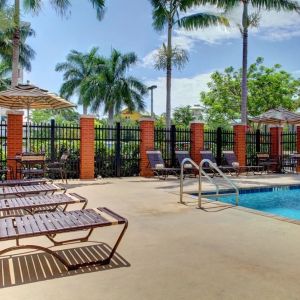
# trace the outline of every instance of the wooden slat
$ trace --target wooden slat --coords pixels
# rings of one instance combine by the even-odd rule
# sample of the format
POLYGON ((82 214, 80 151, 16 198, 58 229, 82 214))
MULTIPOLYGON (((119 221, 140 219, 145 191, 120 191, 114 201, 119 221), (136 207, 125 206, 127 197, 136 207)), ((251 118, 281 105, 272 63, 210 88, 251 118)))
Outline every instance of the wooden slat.
MULTIPOLYGON (((65 212, 59 212, 38 214, 12 218, 13 217, 0 219, 0 240, 5 240, 12 239, 17 237, 22 238, 34 236, 39 236, 47 234, 63 233, 72 231, 112 225, 117 224, 117 222, 113 223, 107 220, 96 211, 92 209, 88 209, 86 210, 81 210, 65 212)), ((115 216, 113 212, 109 211, 111 216, 115 216)))

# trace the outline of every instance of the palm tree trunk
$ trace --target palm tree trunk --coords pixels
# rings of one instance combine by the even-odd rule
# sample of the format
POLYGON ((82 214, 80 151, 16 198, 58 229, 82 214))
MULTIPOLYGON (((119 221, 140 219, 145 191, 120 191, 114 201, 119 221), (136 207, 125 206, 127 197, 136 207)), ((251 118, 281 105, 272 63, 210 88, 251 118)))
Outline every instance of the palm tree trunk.
POLYGON ((172 70, 172 24, 170 19, 168 26, 168 33, 167 52, 167 61, 166 80, 166 127, 169 128, 171 127, 171 90, 172 70))
POLYGON ((86 115, 87 115, 88 111, 87 113, 87 106, 83 104, 83 114, 86 115))
POLYGON ((113 107, 109 109, 108 114, 108 122, 109 126, 113 126, 114 116, 114 109, 113 107))
MULTIPOLYGON (((114 109, 115 108, 111 107, 108 112, 108 123, 109 127, 112 127, 113 126, 114 116, 114 109)), ((109 139, 112 140, 113 136, 113 130, 111 129, 109 129, 109 139)))
POLYGON ((242 72, 242 82, 241 86, 242 90, 241 113, 241 121, 243 124, 247 124, 247 77, 247 73, 248 45, 248 3, 247 1, 243 1, 243 21, 242 19, 243 25, 243 51, 242 72))
POLYGON ((15 28, 13 38, 13 44, 12 65, 12 78, 11 85, 12 87, 18 85, 19 73, 19 56, 20 48, 19 50, 20 40, 20 0, 15 0, 15 7, 14 16, 15 28))

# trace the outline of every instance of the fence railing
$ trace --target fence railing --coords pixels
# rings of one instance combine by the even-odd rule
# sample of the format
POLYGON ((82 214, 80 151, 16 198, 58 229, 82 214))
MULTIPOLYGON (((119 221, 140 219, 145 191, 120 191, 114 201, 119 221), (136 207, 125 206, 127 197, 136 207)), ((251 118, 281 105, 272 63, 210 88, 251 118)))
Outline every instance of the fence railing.
MULTIPOLYGON (((95 126, 95 176, 109 177, 130 176, 136 176, 139 174, 140 150, 140 127, 124 127, 118 123, 114 126, 95 126)), ((37 124, 29 124, 29 131, 26 124, 23 125, 23 148, 36 152, 44 151, 48 160, 58 160, 62 154, 66 151, 70 153, 68 164, 68 175, 72 178, 78 178, 80 173, 80 125, 56 124, 53 119, 51 123, 37 124)), ((156 127, 154 130, 154 139, 155 149, 160 150, 167 165, 171 167, 177 166, 175 151, 180 150, 190 151, 191 143, 191 130, 178 128, 172 125, 169 129, 156 127)), ((218 164, 222 163, 223 150, 234 150, 234 132, 224 130, 219 128, 216 130, 204 130, 204 148, 212 151, 217 160, 218 164)), ((257 130, 254 132, 246 132, 246 165, 257 165, 257 152, 271 154, 271 134, 268 132, 263 132, 257 130)), ((282 133, 281 142, 282 156, 287 156, 297 151, 296 143, 297 137, 297 133, 293 131, 282 133)), ((3 120, 0 124, 0 161, 5 165, 7 157, 7 124, 3 120)))
POLYGON ((234 132, 232 131, 226 130, 222 130, 222 128, 218 128, 217 130, 205 130, 204 133, 204 148, 207 150, 211 150, 213 154, 216 158, 218 165, 222 163, 223 150, 224 151, 229 151, 229 150, 233 151, 234 149, 234 132))
POLYGON ((23 147, 25 151, 36 152, 45 152, 47 160, 52 161, 59 160, 61 156, 65 151, 69 152, 69 156, 67 164, 67 173, 70 178, 79 178, 79 166, 80 138, 80 127, 77 125, 55 124, 55 120, 51 120, 51 123, 35 124, 23 125, 23 147))
POLYGON ((167 166, 172 167, 177 166, 177 163, 175 151, 184 150, 189 151, 190 149, 191 133, 190 129, 185 129, 177 128, 173 125, 169 128, 164 128, 156 127, 154 133, 154 139, 155 149, 161 151, 164 160, 167 166))
POLYGON ((0 142, 1 146, 0 151, 0 162, 3 166, 6 165, 7 153, 7 126, 6 122, 2 121, 0 123, 0 142))
POLYGON ((281 141, 281 145, 282 155, 289 155, 293 153, 297 152, 297 148, 296 143, 297 134, 295 131, 291 131, 289 132, 283 132, 282 134, 281 141))
POLYGON ((107 126, 99 126, 95 127, 95 175, 103 177, 137 176, 139 173, 139 161, 140 131, 139 127, 123 127, 118 123, 114 127, 107 126))
POLYGON ((262 132, 259 130, 254 131, 256 132, 247 132, 246 135, 246 164, 249 165, 257 165, 257 153, 266 153, 270 154, 271 152, 271 136, 269 132, 262 132))

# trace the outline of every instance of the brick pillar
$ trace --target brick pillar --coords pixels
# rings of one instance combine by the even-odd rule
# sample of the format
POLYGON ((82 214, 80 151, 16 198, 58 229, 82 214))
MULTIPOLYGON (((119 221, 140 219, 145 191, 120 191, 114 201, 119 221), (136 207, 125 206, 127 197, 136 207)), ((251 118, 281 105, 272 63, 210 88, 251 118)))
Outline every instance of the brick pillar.
POLYGON ((277 126, 275 127, 271 127, 270 129, 271 149, 270 153, 271 157, 276 158, 278 158, 281 154, 281 141, 283 128, 281 126, 277 126))
MULTIPOLYGON (((22 111, 7 111, 7 158, 13 158, 18 154, 22 153, 23 139, 23 116, 24 112, 22 111)), ((16 170, 16 161, 12 159, 12 160, 8 159, 8 167, 12 169, 15 174, 16 170)), ((9 178, 13 178, 14 174, 9 174, 9 178)))
POLYGON ((95 179, 94 168, 94 147, 95 133, 94 116, 82 115, 80 118, 80 179, 95 179))
POLYGON ((145 177, 149 177, 153 176, 153 173, 149 167, 149 164, 148 159, 146 153, 147 150, 154 150, 154 119, 150 118, 144 118, 140 119, 140 137, 141 141, 140 146, 140 175, 145 177))
POLYGON ((200 153, 201 150, 204 150, 204 123, 200 121, 193 121, 190 123, 191 137, 191 148, 190 153, 192 160, 199 164, 201 160, 200 153))
POLYGON ((246 136, 247 126, 243 124, 237 124, 233 126, 234 132, 234 151, 240 166, 245 166, 246 164, 246 136))

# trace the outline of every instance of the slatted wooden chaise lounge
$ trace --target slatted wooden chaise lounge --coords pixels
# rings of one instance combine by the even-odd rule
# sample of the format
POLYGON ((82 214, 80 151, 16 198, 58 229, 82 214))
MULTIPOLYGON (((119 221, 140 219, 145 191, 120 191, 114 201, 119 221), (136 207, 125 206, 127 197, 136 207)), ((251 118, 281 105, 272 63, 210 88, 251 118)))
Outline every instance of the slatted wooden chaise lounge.
POLYGON ((53 211, 57 210, 59 206, 64 212, 70 204, 83 203, 82 210, 86 207, 87 203, 87 199, 75 193, 70 193, 66 194, 44 195, 38 195, 18 198, 14 198, 0 199, 0 212, 2 212, 4 216, 9 216, 16 215, 16 211, 19 215, 23 215, 22 211, 25 211, 31 214, 38 212, 53 211))
POLYGON ((51 193, 53 194, 54 192, 61 191, 66 192, 66 189, 56 184, 38 184, 36 185, 15 186, 6 186, 0 187, 0 197, 15 196, 21 197, 24 196, 31 194, 38 194, 42 193, 47 194, 51 193))
POLYGON ((49 182, 50 182, 51 184, 52 180, 44 178, 34 178, 30 179, 12 179, 4 180, 0 181, 0 187, 7 186, 19 186, 30 185, 45 184, 49 182))
POLYGON ((9 217, 0 219, 0 241, 16 240, 16 246, 9 247, 0 251, 0 256, 11 251, 22 249, 33 249, 46 252, 58 259, 61 263, 65 265, 68 270, 73 270, 85 266, 97 264, 104 265, 109 263, 123 237, 128 226, 128 220, 106 208, 99 208, 95 209, 89 209, 64 212, 57 212, 29 215, 18 217, 9 217), (124 226, 117 240, 110 253, 104 258, 93 261, 89 261, 82 263, 70 264, 65 257, 47 248, 34 244, 24 245, 20 245, 20 240, 30 238, 44 236, 48 238, 55 246, 75 242, 87 242, 90 236, 95 228, 117 225, 124 224, 124 226), (84 237, 68 240, 60 241, 55 240, 56 235, 75 231, 88 231, 84 237))

